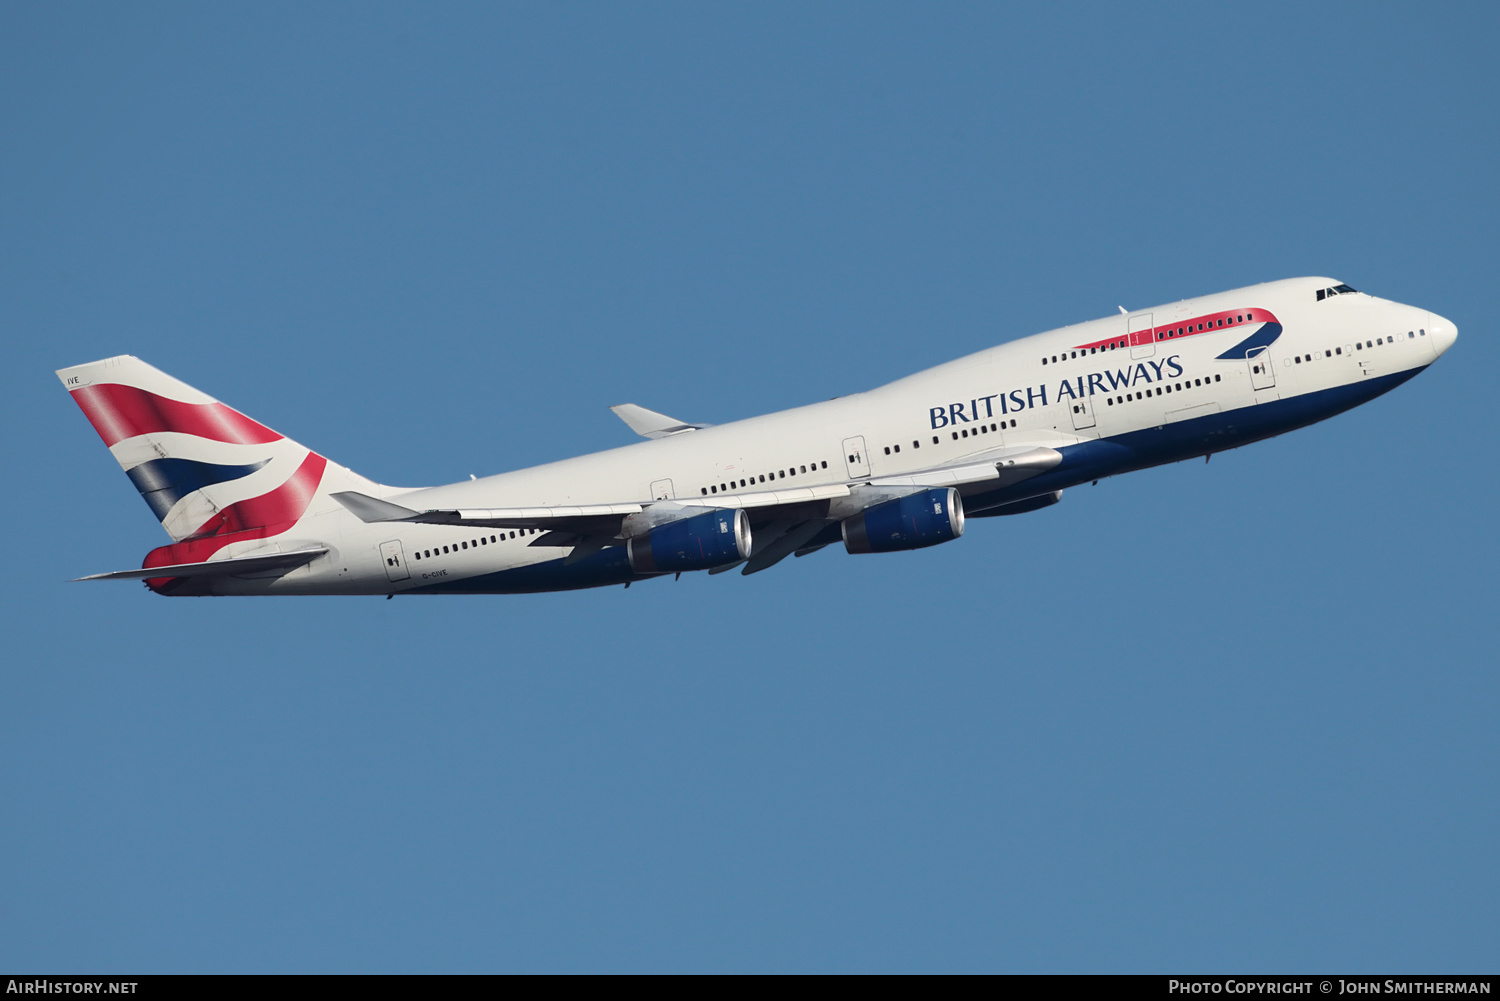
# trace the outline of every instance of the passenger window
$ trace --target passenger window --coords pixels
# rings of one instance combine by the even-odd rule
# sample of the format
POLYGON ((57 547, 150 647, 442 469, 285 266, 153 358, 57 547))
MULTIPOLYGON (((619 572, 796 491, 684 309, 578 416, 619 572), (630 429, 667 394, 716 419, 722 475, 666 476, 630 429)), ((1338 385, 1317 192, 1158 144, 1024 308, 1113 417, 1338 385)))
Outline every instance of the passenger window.
MULTIPOLYGON (((920 444, 918 440, 913 440, 912 445, 913 449, 920 449, 920 444)), ((825 468, 827 463, 824 463, 825 468)))

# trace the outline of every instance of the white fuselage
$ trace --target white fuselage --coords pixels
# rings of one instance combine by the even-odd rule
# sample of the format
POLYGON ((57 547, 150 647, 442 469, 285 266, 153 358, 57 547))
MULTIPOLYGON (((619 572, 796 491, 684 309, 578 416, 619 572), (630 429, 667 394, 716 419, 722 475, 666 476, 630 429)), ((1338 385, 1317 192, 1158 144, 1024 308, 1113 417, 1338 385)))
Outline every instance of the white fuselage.
MULTIPOLYGON (((1060 451, 1065 459, 1055 470, 1000 491, 973 484, 961 488, 969 515, 1104 476, 1229 448, 1326 418, 1389 390, 1435 360, 1457 337, 1452 323, 1430 312, 1354 292, 1316 297, 1335 280, 1310 278, 1264 284, 1073 325, 1002 344, 851 396, 484 478, 414 491, 380 487, 379 497, 415 509, 555 506, 678 498, 707 504, 720 495, 857 481, 956 464, 1002 447, 1037 445, 1060 451), (1268 314, 1280 328, 1266 347, 1254 343, 1237 357, 1223 357, 1265 326, 1268 314)), ((526 591, 627 582, 640 576, 598 558, 565 566, 566 549, 534 545, 540 532, 421 524, 366 523, 321 495, 282 546, 312 543, 330 546, 330 556, 277 578, 224 581, 215 593, 393 593, 435 591, 526 591), (381 547, 398 544, 408 576, 393 573, 381 547)))

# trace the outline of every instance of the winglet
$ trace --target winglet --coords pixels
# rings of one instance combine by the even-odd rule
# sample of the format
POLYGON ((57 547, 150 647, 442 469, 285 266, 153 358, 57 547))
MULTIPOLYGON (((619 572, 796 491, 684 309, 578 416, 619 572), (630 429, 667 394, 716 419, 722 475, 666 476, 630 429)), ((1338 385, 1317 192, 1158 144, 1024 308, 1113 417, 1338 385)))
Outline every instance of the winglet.
POLYGON ((693 424, 680 421, 663 414, 632 404, 628 403, 611 407, 612 411, 637 434, 648 439, 657 439, 712 426, 708 424, 693 424))
POLYGON ((333 492, 330 496, 366 523, 399 521, 418 516, 419 512, 390 502, 371 497, 356 491, 333 492))

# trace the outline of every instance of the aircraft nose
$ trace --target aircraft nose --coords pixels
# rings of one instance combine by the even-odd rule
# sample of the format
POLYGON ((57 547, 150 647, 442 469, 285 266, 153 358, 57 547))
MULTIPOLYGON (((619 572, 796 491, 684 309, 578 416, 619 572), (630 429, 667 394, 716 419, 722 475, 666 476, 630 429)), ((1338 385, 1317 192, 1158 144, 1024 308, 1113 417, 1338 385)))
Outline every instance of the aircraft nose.
POLYGON ((1427 331, 1432 340, 1435 353, 1440 356, 1450 348, 1456 340, 1457 334, 1456 325, 1451 321, 1435 313, 1429 313, 1429 323, 1427 331))

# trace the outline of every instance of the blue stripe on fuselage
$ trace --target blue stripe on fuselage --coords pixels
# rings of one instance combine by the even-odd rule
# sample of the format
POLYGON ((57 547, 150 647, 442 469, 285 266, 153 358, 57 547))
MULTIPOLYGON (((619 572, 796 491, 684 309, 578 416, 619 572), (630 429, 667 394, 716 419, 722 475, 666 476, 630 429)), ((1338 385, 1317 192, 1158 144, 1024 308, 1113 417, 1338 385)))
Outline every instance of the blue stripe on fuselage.
POLYGON ((1106 477, 1238 447, 1312 424, 1362 404, 1395 388, 1426 369, 1422 367, 1337 387, 1158 426, 1060 448, 1063 462, 1046 473, 994 493, 964 497, 965 509, 976 511, 1106 477))
POLYGON ((1249 358, 1252 353, 1273 343, 1282 333, 1282 325, 1276 322, 1267 322, 1249 336, 1218 356, 1215 360, 1243 360, 1249 358))
POLYGON ((573 564, 565 565, 563 557, 512 569, 418 586, 402 593, 432 594, 531 593, 615 585, 655 576, 635 573, 629 565, 625 546, 621 545, 603 549, 573 564))

